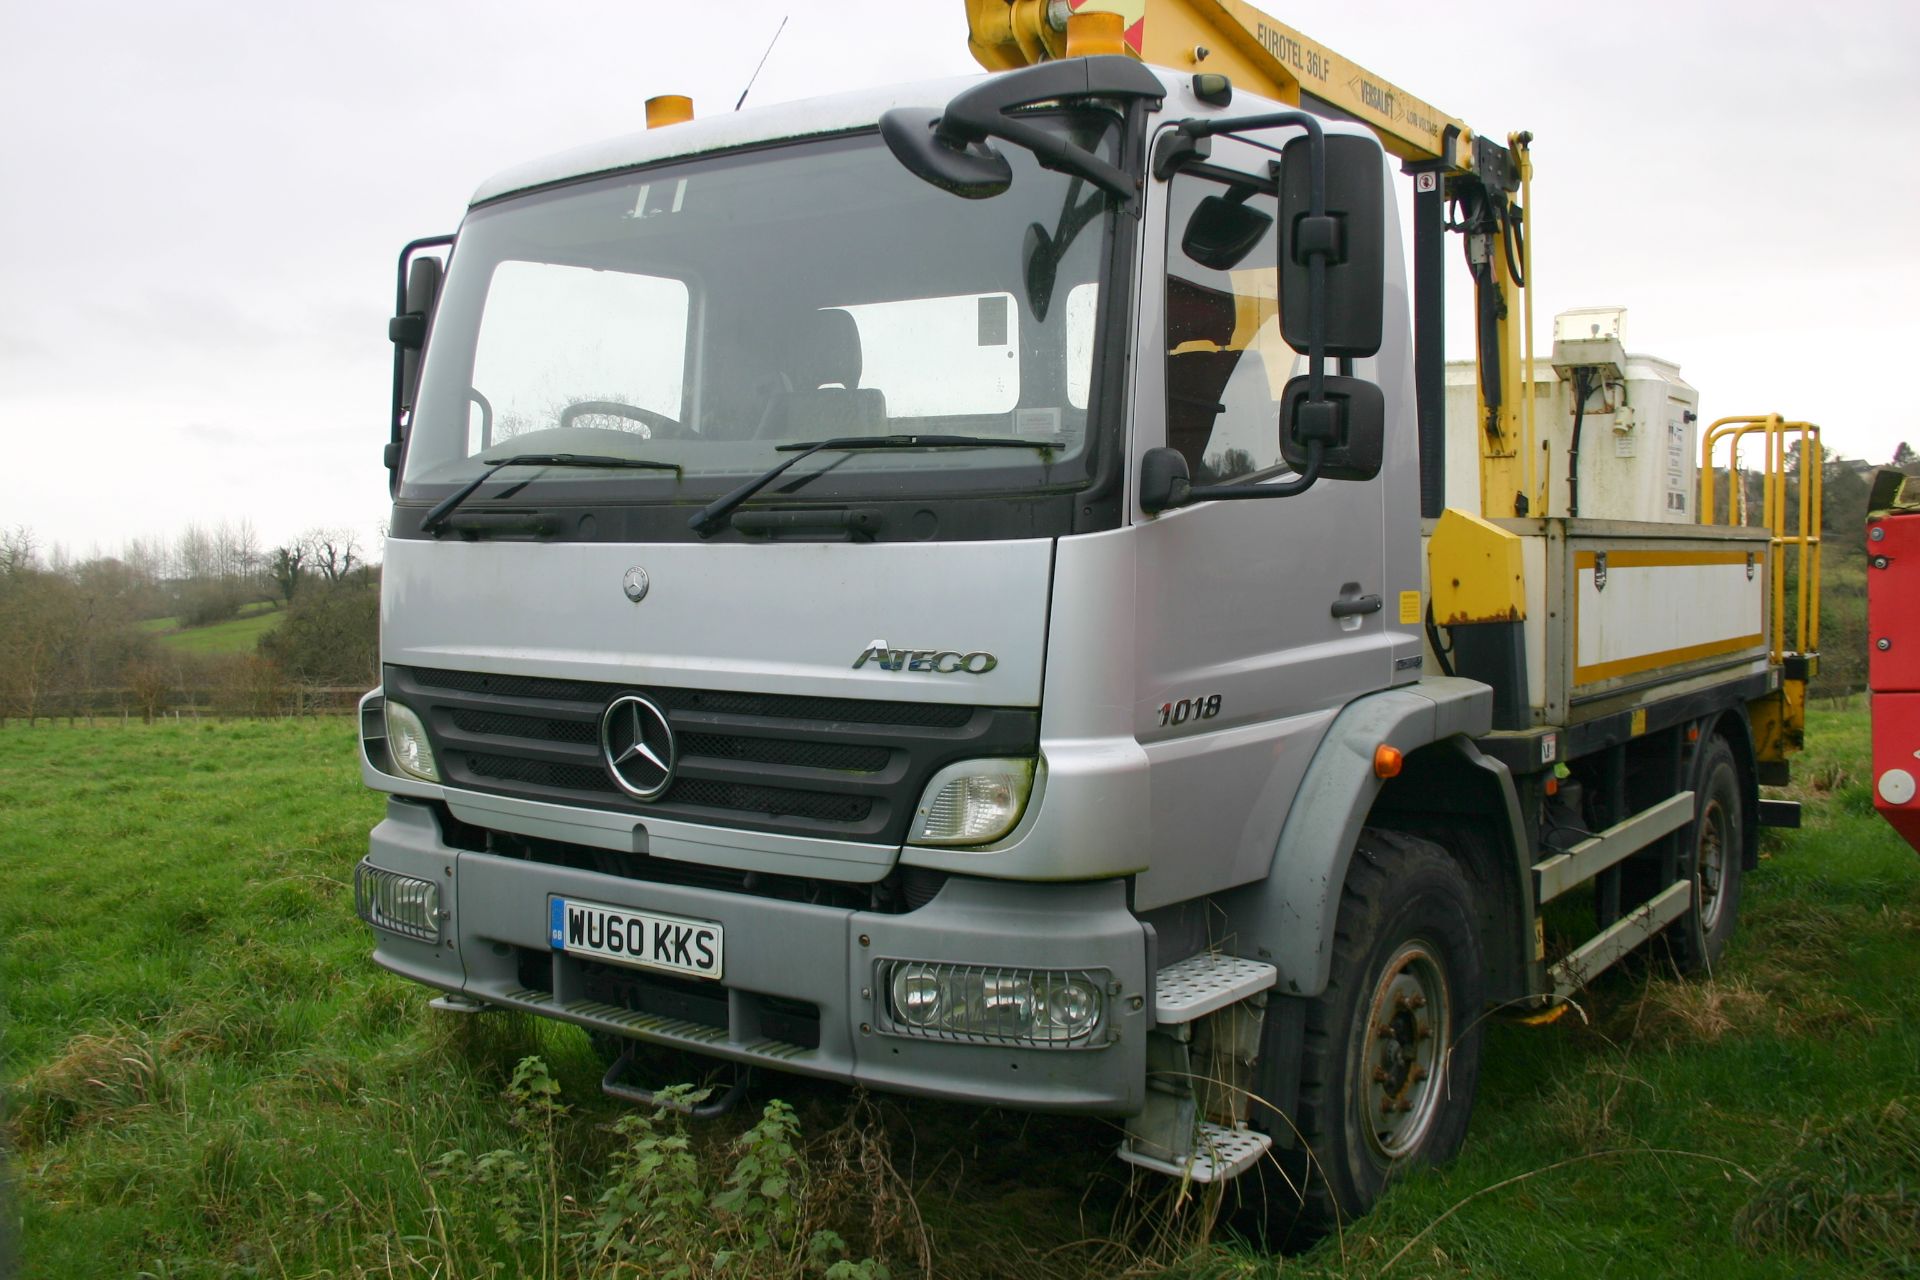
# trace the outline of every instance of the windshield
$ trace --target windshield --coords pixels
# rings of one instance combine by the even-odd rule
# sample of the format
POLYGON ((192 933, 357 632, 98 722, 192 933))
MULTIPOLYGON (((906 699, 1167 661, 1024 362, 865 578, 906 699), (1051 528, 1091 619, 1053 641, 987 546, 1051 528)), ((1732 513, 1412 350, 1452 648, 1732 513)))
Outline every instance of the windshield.
MULTIPOLYGON (((464 224, 433 327, 406 455, 402 499, 439 499, 484 470, 483 460, 530 453, 603 455, 675 464, 679 472, 552 467, 504 474, 468 502, 477 511, 500 491, 521 504, 682 504, 705 502, 787 457, 778 446, 828 437, 945 434, 1046 441, 1052 448, 903 449, 822 454, 797 467, 757 500, 821 501, 1071 490, 1088 482, 1095 320, 1111 214, 1104 197, 1079 179, 1041 169, 1027 152, 1007 147, 1014 183, 993 200, 963 200, 913 177, 871 133, 764 149, 569 185, 475 210, 464 224)), ((1118 127, 1102 116, 1054 117, 1084 147, 1111 155, 1118 127)))

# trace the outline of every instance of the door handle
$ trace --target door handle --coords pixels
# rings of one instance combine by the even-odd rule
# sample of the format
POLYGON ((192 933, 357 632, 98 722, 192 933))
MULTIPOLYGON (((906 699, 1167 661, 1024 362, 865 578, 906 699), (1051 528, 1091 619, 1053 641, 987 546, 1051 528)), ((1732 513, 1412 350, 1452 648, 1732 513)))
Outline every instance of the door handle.
POLYGON ((1330 612, 1333 618, 1344 618, 1380 612, 1383 606, 1382 597, 1377 594, 1367 594, 1354 597, 1344 597, 1333 602, 1330 612))

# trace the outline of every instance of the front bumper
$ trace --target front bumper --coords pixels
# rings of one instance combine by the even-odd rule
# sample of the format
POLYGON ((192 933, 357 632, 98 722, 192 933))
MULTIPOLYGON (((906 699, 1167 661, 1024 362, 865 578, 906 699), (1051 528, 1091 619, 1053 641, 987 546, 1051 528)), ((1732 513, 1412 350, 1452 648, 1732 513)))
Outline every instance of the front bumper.
POLYGON ((727 1059, 911 1094, 1045 1111, 1130 1115, 1144 1105, 1146 1040, 1151 1004, 1148 931, 1127 910, 1123 881, 1047 884, 952 878, 926 907, 902 914, 868 912, 641 880, 456 849, 443 843, 429 807, 397 798, 372 834, 368 862, 375 868, 438 883, 442 915, 438 940, 415 940, 375 928, 377 963, 422 983, 489 1003, 727 1059), (1038 969, 1107 971, 1107 1039, 1098 1047, 1059 1049, 935 1041, 886 1032, 878 967, 889 959, 1038 969), (725 977, 691 992, 704 1016, 684 1016, 655 1002, 645 1011, 607 1000, 593 964, 549 948, 549 895, 719 923, 726 933, 725 977), (818 1018, 802 1017, 805 1034, 795 1034, 794 1012, 811 1006, 818 1018))

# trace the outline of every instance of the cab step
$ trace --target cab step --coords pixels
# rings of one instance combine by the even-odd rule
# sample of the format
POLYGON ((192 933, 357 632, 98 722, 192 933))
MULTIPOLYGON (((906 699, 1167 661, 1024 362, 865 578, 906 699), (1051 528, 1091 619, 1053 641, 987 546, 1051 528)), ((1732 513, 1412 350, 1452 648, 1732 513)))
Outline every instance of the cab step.
POLYGON ((1278 979, 1275 965, 1212 953, 1202 952, 1158 971, 1155 980, 1155 1020, 1160 1025, 1189 1022, 1270 989, 1278 979))
POLYGON ((1247 1126, 1252 1065, 1258 1053, 1265 1006, 1278 972, 1272 964, 1204 951, 1155 972, 1154 1025, 1147 1038, 1147 1096, 1144 1108, 1127 1122, 1127 1137, 1117 1153, 1126 1163, 1185 1181, 1208 1183, 1228 1180, 1252 1168, 1272 1146, 1272 1138, 1247 1126))
POLYGON ((1243 1126, 1229 1127, 1203 1121, 1198 1126, 1192 1150, 1182 1162, 1152 1156, 1134 1148, 1131 1142, 1121 1145, 1119 1157, 1127 1163, 1183 1180, 1204 1184, 1233 1178, 1253 1167, 1273 1145, 1270 1135, 1243 1126))

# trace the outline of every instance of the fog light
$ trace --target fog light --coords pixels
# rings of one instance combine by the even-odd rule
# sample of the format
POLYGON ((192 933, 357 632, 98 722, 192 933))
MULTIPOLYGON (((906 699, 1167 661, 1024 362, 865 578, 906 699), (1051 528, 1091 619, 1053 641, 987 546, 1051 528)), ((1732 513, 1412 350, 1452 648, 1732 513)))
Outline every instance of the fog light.
POLYGON ((883 962, 883 988, 888 995, 881 1028, 895 1034, 944 1040, 1064 1048, 1096 1047, 1105 1042, 1103 1015, 1105 972, 1033 970, 902 961, 883 962))
POLYGON ((440 780, 430 741, 418 715, 405 705, 389 699, 386 703, 385 714, 390 759, 401 772, 427 781, 436 782, 440 780))
POLYGON ((916 812, 910 842, 925 845, 958 845, 987 843, 1004 835, 1017 824, 1027 803, 1035 765, 1031 759, 983 759, 960 762, 938 772, 927 786, 916 812))
POLYGON ((895 1011, 900 1020, 913 1027, 925 1028, 934 1026, 941 1012, 944 1001, 942 988, 938 978, 922 966, 903 969, 896 974, 892 984, 895 1011))
POLYGON ((435 882, 383 870, 364 860, 356 866, 354 885, 356 914, 368 924, 407 937, 429 942, 438 941, 440 930, 438 886, 435 882))

